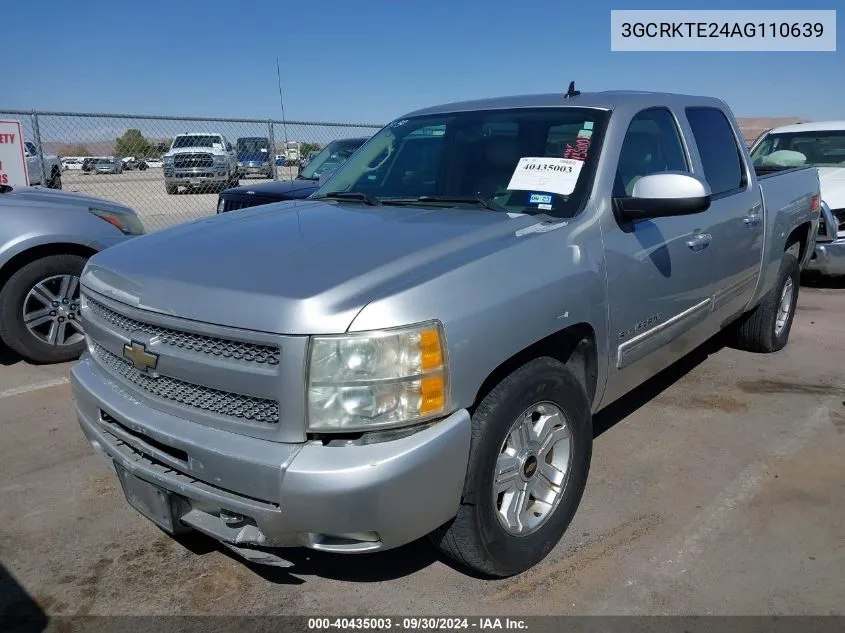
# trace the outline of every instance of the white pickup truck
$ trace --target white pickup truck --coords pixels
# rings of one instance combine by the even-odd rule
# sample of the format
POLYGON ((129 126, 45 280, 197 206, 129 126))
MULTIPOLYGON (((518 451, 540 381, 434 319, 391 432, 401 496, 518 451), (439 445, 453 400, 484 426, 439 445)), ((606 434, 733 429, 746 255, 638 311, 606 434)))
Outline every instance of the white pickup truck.
POLYGON ((807 268, 808 272, 824 275, 839 276, 845 275, 845 120, 797 124, 771 129, 757 140, 751 150, 752 159, 756 169, 770 172, 799 167, 815 167, 818 171, 822 198, 821 215, 815 249, 807 268))
POLYGON ((214 132, 199 132, 176 135, 167 153, 162 157, 166 192, 171 195, 177 193, 180 185, 188 190, 200 190, 206 192, 213 190, 219 191, 239 184, 237 156, 231 144, 222 134, 214 132))
POLYGON ((62 189, 61 175, 62 169, 61 158, 56 154, 43 153, 44 169, 42 173, 41 164, 36 145, 29 141, 24 141, 24 149, 28 176, 30 185, 44 185, 44 176, 46 176, 46 186, 55 189, 62 189))

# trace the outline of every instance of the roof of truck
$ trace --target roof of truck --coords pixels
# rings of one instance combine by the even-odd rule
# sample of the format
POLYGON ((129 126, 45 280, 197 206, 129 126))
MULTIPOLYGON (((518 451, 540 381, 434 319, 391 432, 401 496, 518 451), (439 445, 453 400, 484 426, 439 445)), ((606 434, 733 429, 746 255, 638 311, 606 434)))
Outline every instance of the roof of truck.
POLYGON ((820 121, 794 124, 774 128, 768 133, 784 133, 807 132, 830 131, 845 131, 845 120, 832 120, 828 121, 820 121))
POLYGON ((572 97, 566 98, 564 93, 551 93, 508 96, 449 103, 417 110, 404 116, 412 116, 478 110, 524 108, 560 107, 564 106, 596 108, 610 110, 623 106, 647 107, 654 105, 707 105, 719 107, 728 107, 719 98, 671 93, 639 91, 604 91, 600 92, 584 92, 572 97))

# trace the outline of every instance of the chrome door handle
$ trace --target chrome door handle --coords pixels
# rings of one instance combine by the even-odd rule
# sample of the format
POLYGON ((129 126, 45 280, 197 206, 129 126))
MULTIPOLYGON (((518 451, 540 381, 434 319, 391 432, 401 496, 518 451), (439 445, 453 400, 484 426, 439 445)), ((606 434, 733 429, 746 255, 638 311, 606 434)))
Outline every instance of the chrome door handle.
POLYGON ((687 245, 694 251, 698 251, 702 250, 707 247, 712 239, 712 235, 704 233, 697 233, 692 238, 687 241, 687 245))

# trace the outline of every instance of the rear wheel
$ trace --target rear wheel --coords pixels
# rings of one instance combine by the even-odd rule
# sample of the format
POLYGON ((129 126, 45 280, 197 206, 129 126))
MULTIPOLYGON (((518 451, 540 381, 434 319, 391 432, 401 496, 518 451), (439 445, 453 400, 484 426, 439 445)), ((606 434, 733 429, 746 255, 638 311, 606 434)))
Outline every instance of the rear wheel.
POLYGON ((734 337, 736 346, 751 352, 769 353, 778 351, 784 348, 788 342, 797 304, 800 284, 799 261, 793 252, 785 252, 782 259, 777 282, 761 302, 750 312, 742 317, 736 326, 734 337))
POLYGON ((51 171, 47 186, 52 189, 62 189, 62 185, 61 172, 58 167, 54 166, 51 171))
POLYGON ((79 278, 87 259, 76 255, 50 255, 27 264, 13 274, 0 291, 0 336, 6 345, 30 361, 45 363, 69 361, 78 357, 86 347, 80 317, 80 297, 79 278))
POLYGON ((173 185, 165 184, 166 193, 169 195, 175 195, 178 191, 178 187, 177 185, 173 185))
POLYGON ((544 356, 525 364, 496 385, 481 402, 472 416, 472 442, 461 504, 454 520, 432 533, 431 538, 440 550, 457 561, 481 573, 502 577, 521 573, 543 560, 563 536, 578 507, 587 481, 592 451, 592 417, 584 389, 563 363, 544 356))

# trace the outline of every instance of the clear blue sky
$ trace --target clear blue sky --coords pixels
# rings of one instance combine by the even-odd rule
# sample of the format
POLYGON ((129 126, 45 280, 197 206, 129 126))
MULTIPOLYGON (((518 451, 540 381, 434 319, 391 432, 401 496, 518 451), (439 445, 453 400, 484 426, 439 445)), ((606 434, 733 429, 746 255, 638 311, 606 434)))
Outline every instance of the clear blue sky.
MULTIPOLYGON (((146 114, 280 118, 275 61, 280 57, 287 118, 382 123, 417 107, 467 98, 562 90, 574 78, 580 90, 627 89, 663 90, 714 95, 724 98, 739 116, 797 116, 812 119, 845 118, 845 42, 833 53, 639 53, 610 51, 610 8, 693 8, 674 2, 645 3, 556 0, 432 0, 404 2, 400 0, 282 0, 238 3, 233 0, 156 0, 101 2, 55 0, 36 2, 8 0, 4 8, 0 55, 6 69, 0 108, 141 113, 146 114)), ((839 9, 837 31, 844 32, 845 6, 841 0, 820 0, 812 2, 710 0, 699 4, 701 9, 839 9)))

